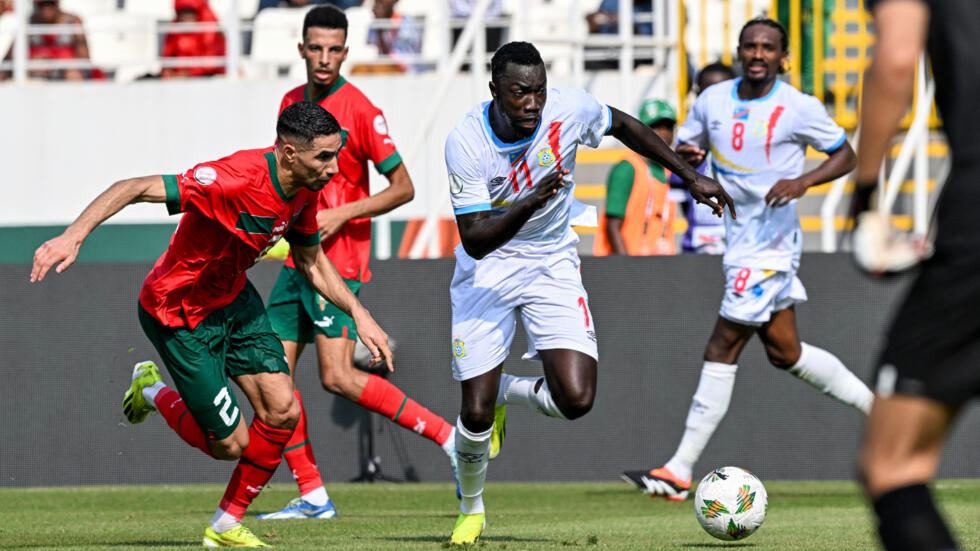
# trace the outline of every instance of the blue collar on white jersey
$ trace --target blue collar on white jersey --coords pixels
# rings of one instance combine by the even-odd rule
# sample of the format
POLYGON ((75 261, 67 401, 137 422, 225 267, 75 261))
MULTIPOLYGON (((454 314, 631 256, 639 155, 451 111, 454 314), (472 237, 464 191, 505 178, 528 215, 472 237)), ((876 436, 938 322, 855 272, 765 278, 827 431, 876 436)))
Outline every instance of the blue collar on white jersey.
POLYGON ((760 98, 748 99, 743 99, 738 96, 737 89, 742 80, 742 77, 737 77, 734 81, 731 94, 736 101, 743 102, 764 101, 770 98, 782 84, 782 79, 776 78, 772 88, 768 94, 760 98))
POLYGON ((502 149, 509 149, 527 146, 536 136, 541 127, 541 118, 532 135, 516 142, 508 143, 502 141, 497 137, 492 128, 489 121, 489 107, 492 103, 492 99, 484 104, 482 120, 486 131, 497 148, 502 149))

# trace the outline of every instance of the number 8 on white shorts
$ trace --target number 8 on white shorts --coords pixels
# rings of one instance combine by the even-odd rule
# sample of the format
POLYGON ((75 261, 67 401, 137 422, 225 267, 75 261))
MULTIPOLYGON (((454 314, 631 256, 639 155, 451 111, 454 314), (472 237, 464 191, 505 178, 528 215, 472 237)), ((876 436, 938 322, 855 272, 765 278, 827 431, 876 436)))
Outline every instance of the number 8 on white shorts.
POLYGON ((725 294, 719 314, 728 320, 747 325, 761 325, 770 320, 772 313, 806 301, 807 297, 805 288, 795 272, 782 272, 757 268, 725 266, 726 280, 725 294))

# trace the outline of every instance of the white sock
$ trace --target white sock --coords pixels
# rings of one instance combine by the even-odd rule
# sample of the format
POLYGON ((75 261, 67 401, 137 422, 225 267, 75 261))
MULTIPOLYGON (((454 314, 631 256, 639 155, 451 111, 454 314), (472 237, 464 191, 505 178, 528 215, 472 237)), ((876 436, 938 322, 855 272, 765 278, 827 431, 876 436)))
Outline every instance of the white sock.
POLYGON ((873 399, 873 394, 867 386, 856 376, 833 354, 818 347, 812 346, 801 342, 801 354, 798 361, 788 372, 828 395, 867 414, 869 413, 873 399))
POLYGON ((517 404, 535 410, 544 415, 566 420, 568 419, 557 406, 543 377, 518 377, 502 373, 496 404, 501 405, 517 404), (540 380, 541 384, 537 391, 534 390, 540 380))
POLYGON ((686 429, 676 452, 665 466, 680 479, 685 480, 691 478, 693 468, 717 427, 726 414, 731 398, 738 365, 704 361, 698 387, 693 397, 686 421, 686 429))
POLYGON ((448 454, 455 454, 455 443, 456 431, 455 426, 451 433, 444 443, 440 447, 448 454))
POLYGON ((152 385, 142 388, 142 394, 145 400, 150 404, 155 404, 155 398, 160 391, 167 387, 162 381, 158 381, 152 385))
POLYGON ((219 507, 216 511, 210 522, 211 528, 218 533, 223 533, 236 527, 240 524, 240 520, 229 514, 219 507))
POLYGON ((321 486, 301 496, 303 500, 315 506, 321 507, 326 505, 329 497, 325 487, 321 486))
POLYGON ((458 462, 459 480, 461 495, 460 511, 465 514, 475 514, 484 512, 484 506, 482 496, 486 479, 486 472, 489 459, 490 437, 493 427, 481 433, 472 433, 464 427, 459 418, 456 427, 455 443, 458 462))

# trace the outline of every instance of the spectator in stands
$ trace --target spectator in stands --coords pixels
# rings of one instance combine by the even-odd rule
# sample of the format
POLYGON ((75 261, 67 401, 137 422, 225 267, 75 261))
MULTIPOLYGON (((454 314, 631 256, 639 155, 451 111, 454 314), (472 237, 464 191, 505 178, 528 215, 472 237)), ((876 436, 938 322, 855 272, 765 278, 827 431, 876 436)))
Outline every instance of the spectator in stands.
MULTIPOLYGON (((586 19, 590 33, 609 34, 617 34, 619 22, 619 0, 602 0, 597 11, 587 14, 586 19)), ((634 17, 641 15, 648 18, 652 11, 652 0, 633 0, 633 11, 634 17)), ((653 35, 653 26, 651 21, 647 20, 640 23, 634 23, 634 33, 644 35, 653 35)))
MULTIPOLYGON (((451 19, 469 19, 478 0, 449 0, 450 12, 451 19)), ((503 42, 503 27, 492 27, 488 26, 486 29, 486 46, 488 52, 495 52, 503 42)), ((501 0, 492 0, 485 14, 485 19, 497 18, 503 16, 502 4, 501 0)), ((452 45, 455 46, 462 31, 462 27, 454 27, 452 29, 452 45)), ((464 65, 464 71, 468 65, 464 65)))
POLYGON ((414 56, 421 53, 423 28, 416 19, 411 16, 407 16, 395 11, 395 6, 398 0, 375 0, 372 9, 375 19, 390 21, 394 26, 390 28, 371 28, 368 38, 368 43, 376 45, 380 54, 390 57, 394 63, 379 66, 373 65, 374 70, 360 72, 404 72, 411 71, 414 66, 398 59, 407 56, 414 56))
MULTIPOLYGON (((612 168, 608 176, 605 214, 600 219, 593 252, 597 257, 612 254, 647 255, 666 255, 675 254, 673 224, 676 205, 669 197, 668 171, 659 164, 628 151, 623 159, 612 168)), ((665 101, 657 99, 648 99, 642 103, 637 118, 652 129, 667 144, 673 144, 677 117, 674 108, 665 101)))
MULTIPOLYGON (((168 33, 164 39, 163 58, 198 57, 223 57, 225 53, 225 38, 219 30, 207 30, 205 31, 168 33)), ((209 7, 207 0, 175 0, 174 7, 176 14, 174 23, 217 23, 218 19, 209 7)), ((162 69, 161 78, 212 76, 225 73, 225 66, 199 66, 195 67, 174 67, 162 69)))
MULTIPOLYGON (((714 215, 709 207, 697 203, 690 195, 683 181, 674 175, 670 177, 671 193, 674 200, 680 204, 687 220, 687 229, 681 243, 683 253, 723 254, 725 250, 725 229, 724 220, 714 215)), ((696 80, 695 93, 699 95, 710 86, 736 77, 735 72, 730 66, 717 62, 705 66, 699 73, 696 80)), ((709 153, 697 170, 702 174, 707 174, 711 154, 709 153)))
MULTIPOLYGON (((89 54, 84 32, 74 34, 28 35, 29 55, 29 59, 89 59, 89 54)), ((82 20, 78 16, 62 11, 57 0, 34 0, 34 10, 29 19, 30 25, 82 25, 82 20)), ((92 71, 79 69, 42 69, 29 71, 29 77, 54 80, 83 80, 92 76, 92 71)), ((0 72, 0 80, 10 77, 10 72, 0 72)), ((13 47, 7 53, 6 60, 12 59, 13 47)))

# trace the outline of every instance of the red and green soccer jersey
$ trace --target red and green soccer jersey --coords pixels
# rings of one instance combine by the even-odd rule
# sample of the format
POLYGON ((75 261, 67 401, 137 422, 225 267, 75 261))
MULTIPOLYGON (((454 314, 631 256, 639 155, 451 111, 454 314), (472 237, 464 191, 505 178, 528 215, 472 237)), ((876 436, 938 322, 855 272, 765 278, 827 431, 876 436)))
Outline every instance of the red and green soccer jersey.
MULTIPOLYGON (((344 145, 339 154, 339 173, 320 191, 318 209, 332 208, 368 197, 370 193, 368 161, 372 162, 380 173, 385 174, 403 162, 390 136, 384 115, 360 90, 341 77, 324 96, 310 98, 305 85, 293 89, 284 96, 279 113, 289 105, 302 101, 314 101, 333 115, 342 127, 344 145)), ((323 250, 343 278, 367 282, 371 276, 368 266, 370 256, 371 218, 351 219, 336 233, 323 242, 323 250)), ((286 261, 287 266, 294 267, 291 255, 286 261)))
POLYGON ((273 148, 264 149, 240 151, 219 160, 200 164, 180 175, 165 175, 166 202, 169 213, 184 213, 166 251, 157 261, 144 282, 139 301, 143 308, 165 326, 194 328, 212 312, 231 303, 246 284, 245 271, 252 266, 282 237, 295 244, 311 247, 320 241, 315 216, 316 193, 303 188, 291 198, 285 195, 279 183, 273 148))

